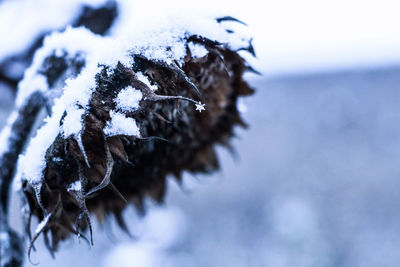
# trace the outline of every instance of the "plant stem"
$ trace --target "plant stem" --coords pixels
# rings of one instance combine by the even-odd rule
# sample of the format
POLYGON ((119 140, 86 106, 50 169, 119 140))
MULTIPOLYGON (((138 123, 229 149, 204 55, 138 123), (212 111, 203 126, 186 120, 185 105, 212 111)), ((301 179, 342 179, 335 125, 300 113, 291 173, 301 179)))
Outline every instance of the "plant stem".
POLYGON ((0 160, 0 267, 13 267, 22 266, 23 258, 23 244, 22 240, 10 227, 8 223, 9 200, 10 194, 11 184, 14 176, 18 158, 25 146, 30 133, 38 115, 45 103, 45 97, 39 92, 34 92, 19 109, 16 118, 5 127, 11 127, 7 137, 7 148, 3 151, 1 151, 0 160))

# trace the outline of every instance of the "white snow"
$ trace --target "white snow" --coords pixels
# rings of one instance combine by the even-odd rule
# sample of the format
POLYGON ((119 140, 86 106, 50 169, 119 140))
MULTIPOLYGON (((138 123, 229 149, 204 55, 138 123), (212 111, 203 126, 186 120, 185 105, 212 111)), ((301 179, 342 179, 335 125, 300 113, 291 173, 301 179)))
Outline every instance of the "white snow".
POLYGON ((85 111, 82 109, 75 109, 70 111, 64 119, 62 127, 63 130, 64 138, 70 137, 69 136, 77 133, 81 130, 82 126, 82 117, 85 111))
MULTIPOLYGON (((119 1, 121 11, 118 19, 110 31, 111 35, 132 44, 132 51, 136 53, 140 53, 148 58, 160 60, 170 63, 174 60, 180 62, 186 53, 186 49, 183 39, 193 34, 201 36, 224 43, 232 49, 237 49, 241 47, 247 47, 250 37, 246 35, 248 30, 238 24, 235 29, 239 31, 234 34, 230 34, 226 32, 227 27, 226 23, 216 23, 215 18, 228 15, 227 13, 211 10, 200 3, 176 1, 172 5, 169 1, 163 2, 158 2, 156 6, 151 9, 151 16, 144 10, 148 10, 148 3, 141 1, 119 1), (167 46, 171 50, 164 50, 167 46)), ((205 51, 195 51, 199 53, 205 51)))
POLYGON ((200 58, 206 56, 208 52, 206 48, 202 45, 201 44, 197 44, 189 43, 188 45, 190 50, 191 56, 195 58, 200 58))
POLYGON ((95 61, 92 46, 101 39, 84 28, 73 29, 69 28, 63 33, 55 33, 45 39, 43 47, 35 54, 33 62, 31 66, 25 73, 24 78, 20 83, 17 98, 17 106, 23 105, 26 97, 38 89, 35 87, 30 87, 29 82, 37 76, 37 72, 46 56, 47 56, 58 49, 66 51, 69 55, 74 55, 79 52, 83 52, 86 58, 89 63, 77 78, 71 80, 67 80, 62 96, 54 101, 54 105, 52 109, 52 116, 45 119, 45 124, 37 131, 36 135, 30 142, 24 155, 21 155, 18 164, 22 171, 21 177, 24 177, 33 184, 39 183, 42 179, 42 172, 45 166, 44 158, 46 151, 61 131, 69 135, 73 134, 78 135, 81 129, 80 120, 76 120, 82 110, 77 107, 77 105, 86 106, 91 94, 91 90, 95 85, 95 79, 94 74, 100 70, 95 61), (64 119, 64 123, 63 128, 58 127, 64 111, 67 111, 67 115, 64 119), (85 40, 80 47, 77 43, 77 40, 85 40))
POLYGON ((82 189, 82 185, 80 181, 81 180, 78 180, 71 184, 70 185, 67 189, 67 191, 81 191, 82 189))
MULTIPOLYGON (((29 95, 36 91, 44 91, 48 90, 46 78, 38 72, 45 58, 53 53, 57 53, 57 51, 66 51, 69 57, 73 57, 78 53, 82 53, 89 60, 93 60, 93 45, 102 38, 93 34, 84 28, 68 28, 62 33, 56 32, 45 38, 44 44, 35 54, 31 66, 25 71, 23 80, 18 84, 18 92, 16 100, 16 104, 18 107, 22 105, 29 95), (85 42, 79 42, 76 40, 85 40, 85 42)), ((88 77, 84 79, 90 78, 88 77)))
POLYGON ((205 104, 203 104, 200 102, 195 104, 196 108, 197 111, 201 112, 201 111, 205 110, 205 104))
POLYGON ((38 130, 35 137, 31 140, 24 155, 20 155, 18 163, 18 168, 21 168, 21 178, 26 178, 29 182, 33 184, 39 184, 43 177, 42 173, 46 165, 45 158, 45 154, 48 147, 52 144, 59 132, 59 127, 58 123, 55 119, 51 119, 47 118, 46 121, 48 123, 38 130))
POLYGON ((51 215, 52 214, 48 214, 37 226, 35 232, 36 234, 40 232, 46 225, 51 215))
POLYGON ((104 131, 105 135, 110 136, 121 135, 136 136, 140 136, 140 132, 135 120, 131 118, 128 118, 122 113, 111 111, 110 112, 111 120, 109 121, 104 129, 104 131))
POLYGON ((36 69, 34 68, 30 68, 26 70, 25 75, 25 79, 22 80, 18 85, 18 93, 17 97, 16 104, 18 107, 22 105, 22 102, 30 96, 34 91, 39 91, 44 92, 49 89, 48 88, 46 77, 40 74, 36 73, 36 69))
POLYGON ((116 108, 122 111, 133 111, 139 108, 139 103, 142 98, 142 94, 140 90, 136 89, 131 86, 128 86, 120 91, 115 101, 117 105, 116 108))
POLYGON ((152 91, 156 91, 158 87, 156 85, 152 85, 149 80, 143 73, 139 72, 137 74, 136 72, 137 78, 137 79, 146 84, 152 91))

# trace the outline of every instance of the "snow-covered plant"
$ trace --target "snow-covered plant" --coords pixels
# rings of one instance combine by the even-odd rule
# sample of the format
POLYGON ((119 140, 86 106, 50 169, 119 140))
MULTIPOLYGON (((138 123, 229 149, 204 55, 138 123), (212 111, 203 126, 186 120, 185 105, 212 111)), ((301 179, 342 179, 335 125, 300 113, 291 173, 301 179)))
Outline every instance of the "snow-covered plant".
POLYGON ((0 34, 3 40, 0 46, 0 81, 13 87, 17 86, 18 82, 23 76, 24 71, 31 63, 33 55, 37 49, 43 45, 43 41, 45 36, 53 31, 63 30, 67 24, 76 27, 83 26, 95 33, 103 35, 107 32, 114 21, 117 13, 117 5, 115 1, 101 0, 76 0, 62 1, 56 0, 52 1, 46 0, 19 0, 15 1, 3 1, 0 5, 0 34), (46 15, 42 14, 45 10, 46 15))
MULTIPOLYGON (((32 63, 19 83, 15 110, 1 136, 1 148, 2 154, 0 176, 2 189, 0 214, 3 218, 1 234, 12 233, 6 222, 8 189, 12 177, 16 172, 16 183, 24 196, 26 224, 26 233, 30 240, 28 250, 29 255, 37 238, 43 234, 45 242, 51 252, 55 251, 59 242, 73 234, 93 242, 90 213, 94 214, 101 223, 109 214, 113 214, 122 228, 127 230, 121 214, 126 205, 133 203, 139 211, 144 211, 143 198, 149 196, 159 203, 164 199, 166 176, 173 174, 179 181, 183 171, 195 172, 208 172, 218 169, 218 161, 215 152, 215 144, 228 145, 235 125, 245 126, 237 109, 237 101, 240 96, 251 95, 253 91, 242 78, 244 72, 253 70, 237 52, 244 49, 254 55, 251 39, 235 31, 235 25, 244 23, 231 17, 191 17, 171 17, 157 24, 144 22, 140 25, 120 23, 112 29, 110 35, 100 36, 85 28, 68 27, 65 31, 52 33, 44 39, 43 46, 35 52, 32 63), (32 215, 41 221, 32 234, 30 224, 32 215), (26 142, 35 125, 40 125, 30 141, 26 142), (83 235, 87 229, 90 236, 83 235)), ((20 251, 10 247, 11 241, 0 239, 5 254, 20 251)))

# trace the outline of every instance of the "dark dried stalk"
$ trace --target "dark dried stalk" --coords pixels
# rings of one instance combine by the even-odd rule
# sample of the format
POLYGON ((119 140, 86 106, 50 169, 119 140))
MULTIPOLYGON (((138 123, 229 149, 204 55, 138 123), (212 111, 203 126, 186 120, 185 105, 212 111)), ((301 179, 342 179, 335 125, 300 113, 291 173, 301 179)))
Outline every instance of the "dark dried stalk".
POLYGON ((0 236, 1 234, 0 241, 0 267, 21 266, 24 257, 23 252, 23 245, 22 240, 10 227, 7 220, 8 216, 9 200, 10 189, 15 170, 17 160, 23 149, 26 143, 35 121, 40 111, 44 105, 45 99, 40 92, 34 92, 27 100, 23 106, 19 109, 17 118, 12 124, 10 134, 8 138, 8 144, 7 149, 0 157, 0 236))

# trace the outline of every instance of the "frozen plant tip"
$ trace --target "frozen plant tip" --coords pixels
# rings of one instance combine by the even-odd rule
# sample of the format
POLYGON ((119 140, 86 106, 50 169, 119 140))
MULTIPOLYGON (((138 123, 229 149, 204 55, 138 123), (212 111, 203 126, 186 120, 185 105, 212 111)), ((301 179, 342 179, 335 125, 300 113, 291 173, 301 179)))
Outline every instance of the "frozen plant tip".
MULTIPOLYGON (((209 173, 219 168, 214 145, 219 144, 229 147, 235 125, 246 127, 237 108, 237 99, 242 96, 250 95, 254 92, 243 79, 244 72, 251 69, 238 52, 245 49, 252 53, 251 39, 238 38, 234 32, 223 27, 224 21, 241 22, 228 16, 218 19, 194 21, 190 23, 162 26, 159 32, 135 32, 130 40, 117 36, 101 37, 81 28, 70 28, 62 33, 56 33, 45 39, 43 47, 36 52, 33 62, 19 85, 17 108, 22 109, 30 98, 36 94, 48 107, 48 116, 29 143, 25 152, 18 159, 17 181, 24 196, 25 207, 28 212, 26 229, 30 242, 28 249, 29 256, 37 238, 43 234, 46 245, 51 252, 56 250, 59 242, 72 234, 85 238, 82 233, 89 230, 89 242, 93 243, 90 214, 94 214, 101 223, 112 213, 123 230, 128 231, 121 213, 129 203, 133 203, 139 212, 144 212, 143 198, 150 197, 156 202, 163 202, 167 175, 173 175, 179 182, 183 172, 200 173, 209 173), (31 216, 37 217, 40 222, 33 236, 30 232, 31 216)), ((28 135, 22 135, 21 139, 26 139, 28 135)))

